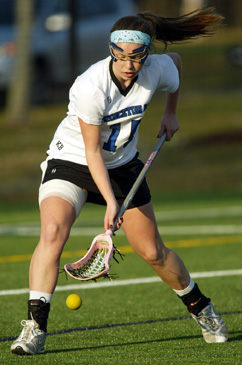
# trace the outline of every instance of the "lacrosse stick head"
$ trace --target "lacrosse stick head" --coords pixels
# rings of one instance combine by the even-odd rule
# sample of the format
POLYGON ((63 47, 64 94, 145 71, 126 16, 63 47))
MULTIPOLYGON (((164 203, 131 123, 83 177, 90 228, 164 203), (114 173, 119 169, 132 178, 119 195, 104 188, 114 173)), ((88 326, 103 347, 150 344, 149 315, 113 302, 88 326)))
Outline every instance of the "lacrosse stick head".
POLYGON ((106 233, 98 235, 94 238, 90 247, 86 255, 79 260, 73 263, 64 265, 64 269, 68 275, 75 279, 85 281, 90 280, 94 280, 102 276, 107 277, 110 271, 109 264, 111 258, 114 250, 113 243, 111 238, 113 234, 111 230, 107 230, 106 233))

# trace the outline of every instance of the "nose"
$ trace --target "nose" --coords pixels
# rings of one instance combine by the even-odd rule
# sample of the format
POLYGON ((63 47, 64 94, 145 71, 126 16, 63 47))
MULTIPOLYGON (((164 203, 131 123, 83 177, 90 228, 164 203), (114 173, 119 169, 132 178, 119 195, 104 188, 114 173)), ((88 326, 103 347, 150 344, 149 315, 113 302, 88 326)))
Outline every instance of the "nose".
POLYGON ((126 67, 129 69, 133 69, 134 65, 133 66, 133 61, 129 60, 128 58, 125 62, 126 67))

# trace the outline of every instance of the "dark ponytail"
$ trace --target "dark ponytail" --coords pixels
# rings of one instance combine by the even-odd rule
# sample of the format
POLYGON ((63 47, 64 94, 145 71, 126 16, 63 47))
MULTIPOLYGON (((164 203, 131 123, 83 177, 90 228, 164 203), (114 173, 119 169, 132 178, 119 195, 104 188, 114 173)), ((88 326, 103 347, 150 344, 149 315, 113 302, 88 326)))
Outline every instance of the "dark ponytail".
POLYGON ((223 17, 218 14, 216 14, 213 8, 208 8, 203 10, 197 10, 187 14, 178 17, 172 18, 161 17, 150 12, 143 12, 136 15, 138 16, 129 16, 119 19, 112 28, 111 31, 128 29, 131 30, 138 30, 150 35, 153 42, 155 41, 162 42, 167 47, 168 43, 175 43, 195 38, 199 36, 212 36, 218 27, 223 22, 223 17))

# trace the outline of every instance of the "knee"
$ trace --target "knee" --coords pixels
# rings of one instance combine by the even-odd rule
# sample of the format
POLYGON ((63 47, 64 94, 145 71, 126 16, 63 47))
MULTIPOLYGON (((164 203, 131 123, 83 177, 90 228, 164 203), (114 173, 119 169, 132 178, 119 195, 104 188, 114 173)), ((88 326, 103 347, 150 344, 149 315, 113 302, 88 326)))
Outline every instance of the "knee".
POLYGON ((67 228, 62 227, 55 222, 51 221, 45 226, 44 233, 42 236, 42 241, 48 246, 52 246, 56 244, 64 244, 66 241, 69 235, 69 230, 65 229, 67 228))
POLYGON ((152 247, 152 249, 146 250, 144 257, 145 261, 151 266, 164 266, 166 261, 167 255, 167 249, 163 244, 159 243, 158 245, 152 247))

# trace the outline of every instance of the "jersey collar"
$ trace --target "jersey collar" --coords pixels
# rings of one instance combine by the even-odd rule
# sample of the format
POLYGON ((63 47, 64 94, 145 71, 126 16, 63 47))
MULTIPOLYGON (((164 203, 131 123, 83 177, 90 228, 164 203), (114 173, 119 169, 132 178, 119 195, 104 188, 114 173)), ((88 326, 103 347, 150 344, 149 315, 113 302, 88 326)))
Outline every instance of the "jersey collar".
POLYGON ((129 92, 138 78, 138 75, 132 80, 130 85, 125 89, 122 88, 120 83, 114 74, 112 66, 113 64, 113 60, 111 60, 109 64, 109 69, 112 81, 113 81, 118 88, 120 92, 123 96, 126 96, 129 92))

